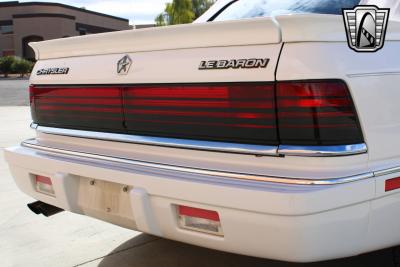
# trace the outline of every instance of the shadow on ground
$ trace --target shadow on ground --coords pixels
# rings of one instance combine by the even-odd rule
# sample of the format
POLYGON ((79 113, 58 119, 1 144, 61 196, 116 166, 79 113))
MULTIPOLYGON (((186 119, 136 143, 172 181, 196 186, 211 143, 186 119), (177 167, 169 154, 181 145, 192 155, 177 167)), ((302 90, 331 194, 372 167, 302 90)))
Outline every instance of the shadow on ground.
POLYGON ((385 267, 393 266, 392 250, 388 249, 350 258, 338 260, 307 264, 296 264, 262 259, 221 252, 155 237, 146 234, 142 234, 117 247, 111 254, 104 258, 98 260, 97 265, 103 267, 112 267, 116 266, 123 267, 140 267, 181 266, 202 267, 225 266, 240 267, 247 266, 256 267, 260 266, 275 267, 312 267, 321 266, 328 267, 345 266, 354 267, 358 266, 367 267, 385 267))

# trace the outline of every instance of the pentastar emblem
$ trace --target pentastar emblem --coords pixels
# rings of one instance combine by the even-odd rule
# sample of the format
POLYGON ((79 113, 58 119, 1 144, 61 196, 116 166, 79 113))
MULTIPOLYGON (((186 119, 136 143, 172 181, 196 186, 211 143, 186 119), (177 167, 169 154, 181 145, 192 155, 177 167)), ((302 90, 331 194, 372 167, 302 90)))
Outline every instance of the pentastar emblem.
POLYGON ((118 61, 117 66, 117 73, 120 75, 124 75, 128 74, 129 71, 132 64, 132 62, 131 58, 127 55, 126 55, 118 61))

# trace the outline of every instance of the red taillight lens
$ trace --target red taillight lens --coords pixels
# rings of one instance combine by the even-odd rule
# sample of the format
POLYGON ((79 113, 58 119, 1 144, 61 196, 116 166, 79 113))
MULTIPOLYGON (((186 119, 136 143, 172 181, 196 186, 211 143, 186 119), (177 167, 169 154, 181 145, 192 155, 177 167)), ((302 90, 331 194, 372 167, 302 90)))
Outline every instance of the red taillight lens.
POLYGON ((29 88, 29 95, 30 105, 32 105, 34 101, 33 102, 35 91, 34 93, 35 88, 34 90, 35 87, 32 85, 30 85, 29 88))
POLYGON ((358 144, 363 142, 362 133, 351 97, 345 83, 339 80, 323 81, 261 83, 231 83, 163 85, 138 85, 126 87, 114 86, 30 86, 30 93, 33 121, 39 125, 66 128, 177 138, 268 145, 341 145, 358 144))
POLYGON ((72 128, 92 130, 103 130, 117 132, 124 132, 123 121, 123 114, 121 88, 117 87, 46 87, 31 86, 31 102, 34 107, 35 121, 42 125, 68 128, 72 128))
POLYGON ((131 133, 149 135, 206 140, 214 140, 228 142, 236 142, 266 144, 277 144, 275 109, 274 86, 270 84, 247 83, 249 84, 242 84, 172 85, 158 86, 132 86, 124 89, 124 99, 127 130, 131 133))
POLYGON ((389 179, 385 181, 385 192, 392 191, 398 189, 400 189, 400 177, 396 177, 396 178, 389 179))
POLYGON ((345 83, 338 81, 316 81, 314 82, 279 82, 277 85, 277 95, 278 123, 281 143, 287 145, 332 145, 353 144, 362 143, 363 140, 357 116, 352 101, 345 83))
POLYGON ((218 213, 215 211, 208 210, 190 207, 186 206, 181 206, 181 204, 178 208, 179 215, 206 219, 214 221, 220 221, 220 219, 218 213))
POLYGON ((38 120, 36 115, 35 100, 34 102, 35 94, 35 86, 31 85, 29 87, 29 94, 30 106, 31 114, 33 122, 38 122, 38 120))

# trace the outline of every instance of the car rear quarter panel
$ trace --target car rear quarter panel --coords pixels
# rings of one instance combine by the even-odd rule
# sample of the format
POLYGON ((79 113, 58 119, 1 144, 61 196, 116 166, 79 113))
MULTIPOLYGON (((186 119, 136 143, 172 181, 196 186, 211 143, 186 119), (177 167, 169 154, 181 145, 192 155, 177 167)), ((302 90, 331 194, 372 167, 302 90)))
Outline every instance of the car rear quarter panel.
POLYGON ((285 43, 282 52, 277 71, 277 80, 325 79, 338 78, 346 82, 352 95, 360 121, 366 143, 368 147, 369 170, 378 170, 400 165, 400 143, 399 139, 400 131, 400 107, 397 102, 400 97, 399 85, 400 81, 400 41, 387 41, 382 49, 375 53, 357 53, 350 49, 345 42, 307 42, 285 43))

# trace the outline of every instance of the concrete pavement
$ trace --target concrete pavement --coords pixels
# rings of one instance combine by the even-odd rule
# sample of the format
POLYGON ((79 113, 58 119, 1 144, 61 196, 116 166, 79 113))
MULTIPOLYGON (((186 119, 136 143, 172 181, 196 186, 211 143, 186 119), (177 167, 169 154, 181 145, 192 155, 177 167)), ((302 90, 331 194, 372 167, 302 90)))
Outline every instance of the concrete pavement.
MULTIPOLYGON (((340 266, 360 266, 364 267, 373 266, 393 266, 391 250, 385 250, 347 259, 311 264, 293 264, 249 257, 216 251, 158 238, 122 228, 90 218, 66 212, 47 218, 33 214, 26 207, 26 203, 35 201, 19 191, 13 181, 3 157, 2 151, 0 151, 0 263, 0 267, 29 266, 33 267, 40 266, 79 266, 124 267, 133 266, 137 267, 214 266, 264 266, 268 267, 319 266, 327 267, 340 266)), ((34 131, 29 129, 30 117, 28 107, 0 107, 0 149, 17 144, 23 140, 34 136, 34 131)))
POLYGON ((29 105, 29 89, 28 91, 29 84, 29 80, 26 78, 21 79, 19 78, 11 78, 7 79, 1 78, 0 81, 0 106, 20 106, 29 105))

